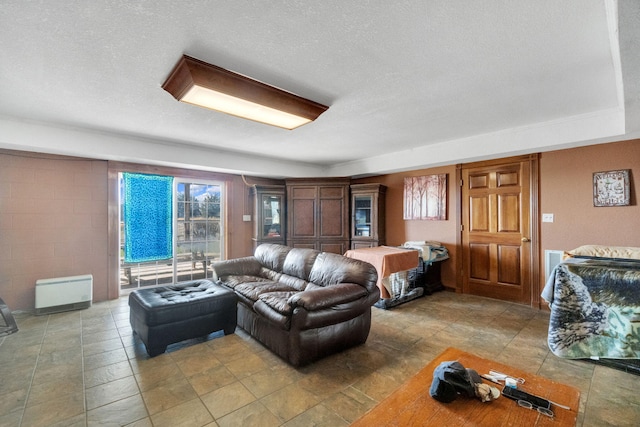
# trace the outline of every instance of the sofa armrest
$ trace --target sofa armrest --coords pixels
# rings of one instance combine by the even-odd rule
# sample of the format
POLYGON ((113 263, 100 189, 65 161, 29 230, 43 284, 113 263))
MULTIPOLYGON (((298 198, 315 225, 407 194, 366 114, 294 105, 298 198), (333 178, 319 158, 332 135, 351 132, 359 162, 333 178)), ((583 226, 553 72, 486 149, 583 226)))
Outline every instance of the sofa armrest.
POLYGON ((367 289, 360 285, 352 283, 342 283, 331 286, 316 288, 297 293, 289 298, 289 303, 293 308, 297 307, 301 307, 308 311, 313 311, 351 302, 364 297, 368 295, 367 289))
POLYGON ((259 276, 262 267, 255 257, 250 256, 248 257, 238 258, 229 260, 213 262, 211 266, 213 274, 213 279, 216 281, 221 280, 225 277, 231 275, 240 275, 259 276))

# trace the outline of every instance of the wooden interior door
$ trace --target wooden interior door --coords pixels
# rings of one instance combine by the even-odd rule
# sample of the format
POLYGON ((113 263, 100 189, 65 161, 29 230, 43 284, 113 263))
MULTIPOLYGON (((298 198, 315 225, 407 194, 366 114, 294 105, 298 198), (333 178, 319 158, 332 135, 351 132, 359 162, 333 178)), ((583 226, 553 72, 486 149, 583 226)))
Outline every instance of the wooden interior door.
POLYGON ((533 298, 532 285, 537 257, 536 252, 532 247, 532 236, 537 230, 531 215, 531 196, 537 197, 537 192, 532 192, 532 188, 537 188, 537 159, 526 158, 521 160, 513 159, 505 163, 481 165, 462 166, 462 208, 463 292, 483 296, 532 305, 539 299, 533 298), (532 178, 536 178, 536 183, 532 187, 532 178))

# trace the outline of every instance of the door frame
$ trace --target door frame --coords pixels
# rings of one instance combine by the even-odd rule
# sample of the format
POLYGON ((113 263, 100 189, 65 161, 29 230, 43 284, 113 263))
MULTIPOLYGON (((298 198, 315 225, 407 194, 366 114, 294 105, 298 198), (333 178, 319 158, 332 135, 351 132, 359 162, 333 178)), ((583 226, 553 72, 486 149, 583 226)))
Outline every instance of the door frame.
POLYGON ((463 191, 462 173, 463 169, 490 166, 497 166, 510 163, 528 161, 530 165, 530 171, 529 226, 531 238, 530 247, 529 271, 530 289, 530 306, 538 309, 542 308, 540 295, 541 291, 540 239, 539 174, 539 165, 540 153, 534 154, 460 164, 456 165, 456 178, 458 183, 456 187, 457 197, 456 218, 458 226, 458 232, 456 236, 456 244, 458 255, 456 261, 456 292, 463 293, 463 278, 465 262, 464 256, 465 252, 462 247, 463 235, 462 221, 463 203, 467 203, 462 196, 463 191))

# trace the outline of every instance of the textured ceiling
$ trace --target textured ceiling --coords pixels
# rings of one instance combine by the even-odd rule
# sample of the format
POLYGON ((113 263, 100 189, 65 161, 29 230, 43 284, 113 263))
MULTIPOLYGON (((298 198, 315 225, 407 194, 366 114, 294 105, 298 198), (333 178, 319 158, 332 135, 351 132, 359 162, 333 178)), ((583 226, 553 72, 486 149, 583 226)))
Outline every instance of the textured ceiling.
POLYGON ((364 175, 621 139, 639 129, 629 127, 629 114, 638 110, 638 0, 616 0, 392 1, 188 1, 40 1, 4 0, 0 8, 0 127, 0 147, 271 176, 338 175, 364 175), (183 53, 277 86, 331 107, 317 121, 290 132, 177 102, 160 87, 174 65, 183 53), (620 44, 618 40, 618 8, 620 12, 620 44))

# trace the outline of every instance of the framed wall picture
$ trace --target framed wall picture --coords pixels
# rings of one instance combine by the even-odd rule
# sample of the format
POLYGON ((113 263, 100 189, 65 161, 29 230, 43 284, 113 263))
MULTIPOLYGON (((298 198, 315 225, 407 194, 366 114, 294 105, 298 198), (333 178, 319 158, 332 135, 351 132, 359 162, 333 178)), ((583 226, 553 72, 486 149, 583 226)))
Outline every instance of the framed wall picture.
POLYGON ((404 220, 447 220, 447 174, 439 174, 415 177, 404 177, 404 220))
POLYGON ((630 185, 629 180, 630 170, 613 170, 615 171, 595 172, 593 175, 593 194, 594 206, 598 207, 615 206, 628 206, 630 203, 630 185))

